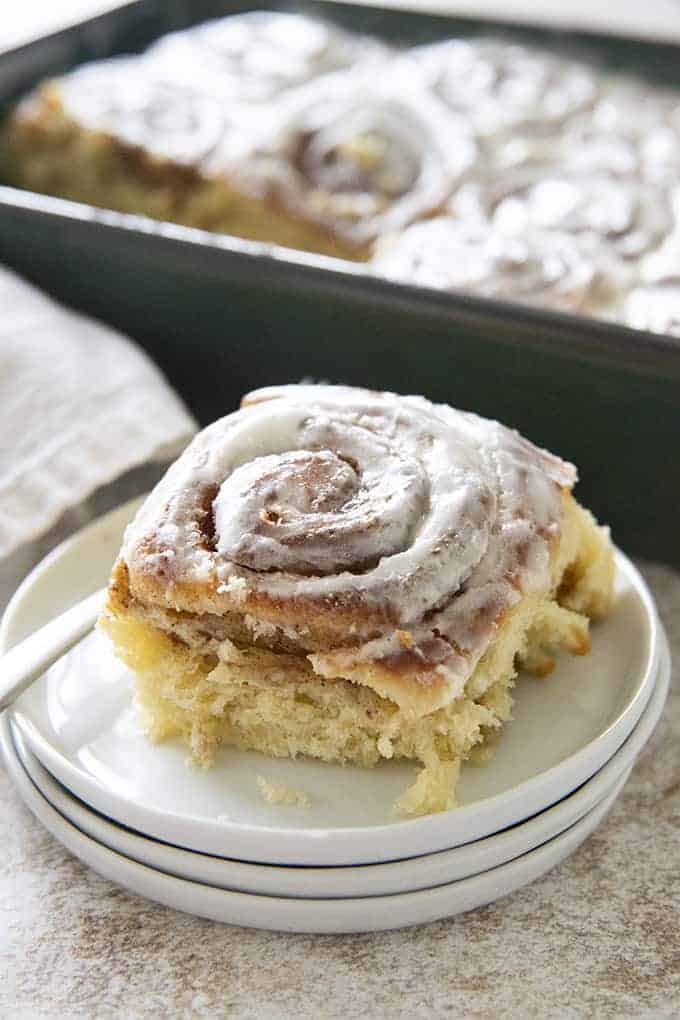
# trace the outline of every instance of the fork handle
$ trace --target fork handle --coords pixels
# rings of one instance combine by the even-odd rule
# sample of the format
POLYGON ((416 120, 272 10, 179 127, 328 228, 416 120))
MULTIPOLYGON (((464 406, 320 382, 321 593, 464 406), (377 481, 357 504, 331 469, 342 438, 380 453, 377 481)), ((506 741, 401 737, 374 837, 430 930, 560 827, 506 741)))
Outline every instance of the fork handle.
POLYGON ((10 706, 19 696, 24 691, 56 661, 82 639, 94 626, 104 604, 106 589, 102 588, 63 613, 12 648, 0 658, 0 712, 10 706))

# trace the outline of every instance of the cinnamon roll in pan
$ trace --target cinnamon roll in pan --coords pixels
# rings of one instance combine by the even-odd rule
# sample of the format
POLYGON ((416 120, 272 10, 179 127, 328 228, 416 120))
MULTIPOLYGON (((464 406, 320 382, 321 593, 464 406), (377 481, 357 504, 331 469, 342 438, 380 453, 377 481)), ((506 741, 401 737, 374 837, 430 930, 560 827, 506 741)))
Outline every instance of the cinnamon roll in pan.
POLYGON ((279 124, 270 137, 262 137, 234 172, 243 190, 272 203, 300 222, 315 223, 352 247, 355 257, 368 257, 376 238, 439 211, 475 164, 477 149, 465 120, 452 114, 425 90, 404 90, 387 68, 377 81, 374 73, 335 74, 297 93, 278 107, 279 124))
POLYGON ((355 245, 346 244, 323 226, 291 216, 274 200, 252 195, 234 182, 233 168, 254 147, 259 133, 268 129, 268 115, 238 104, 225 104, 212 97, 157 79, 155 70, 142 61, 119 60, 87 65, 65 78, 48 82, 16 108, 5 148, 6 178, 24 187, 123 212, 144 214, 153 218, 346 258, 355 256, 355 245))
POLYGON ((463 218, 488 220, 501 233, 507 236, 520 235, 531 229, 558 231, 576 236, 595 253, 624 260, 633 260, 658 247, 670 231, 674 218, 668 189, 635 180, 618 178, 605 174, 578 174, 554 169, 548 173, 531 168, 507 173, 497 180, 472 183, 461 189, 451 203, 452 211, 463 218))
POLYGON ((589 648, 588 620, 606 612, 612 595, 613 563, 608 535, 571 496, 576 469, 499 424, 418 398, 331 386, 288 386, 251 393, 239 411, 204 429, 159 483, 130 527, 113 573, 103 623, 118 653, 137 675, 138 697, 151 737, 181 736, 199 764, 209 765, 220 742, 283 757, 300 755, 367 766, 389 758, 413 759, 422 769, 396 807, 404 814, 428 813, 452 806, 459 765, 511 716, 511 690, 520 663, 541 675, 549 673, 559 648, 583 655, 589 648))
POLYGON ((454 291, 461 290, 487 297, 500 298, 567 310, 582 310, 594 301, 596 273, 593 257, 571 235, 554 231, 533 230, 514 236, 506 236, 484 221, 461 221, 453 217, 440 217, 414 224, 397 237, 384 239, 372 260, 372 267, 378 275, 409 283, 454 291))
POLYGON ((467 117, 479 137, 498 136, 538 124, 554 127, 562 126, 568 119, 589 108, 598 98, 599 83, 592 69, 575 61, 563 60, 549 53, 500 40, 488 39, 455 39, 412 49, 404 58, 404 73, 419 77, 454 111, 467 117))

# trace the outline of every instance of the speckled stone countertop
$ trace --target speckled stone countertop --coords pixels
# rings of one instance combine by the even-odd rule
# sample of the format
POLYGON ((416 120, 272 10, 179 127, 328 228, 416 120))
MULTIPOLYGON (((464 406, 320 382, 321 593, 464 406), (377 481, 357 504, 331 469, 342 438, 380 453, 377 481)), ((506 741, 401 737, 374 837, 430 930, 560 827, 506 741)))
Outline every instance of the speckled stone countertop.
MULTIPOLYGON (((680 1012, 680 684, 678 665, 664 717, 638 762, 621 797, 604 823, 571 858, 534 884, 497 903, 453 919, 407 930, 368 935, 318 937, 274 934, 221 925, 175 912, 134 896, 100 878, 62 848, 25 809, 4 772, 0 772, 0 1017, 16 1020, 86 1020, 226 1017, 252 1020, 453 1017, 516 1018, 678 1018, 680 1012)), ((642 568, 658 602, 676 663, 680 662, 680 574, 659 565, 642 568)), ((14 562, 5 571, 5 595, 13 573, 31 564, 14 562)))

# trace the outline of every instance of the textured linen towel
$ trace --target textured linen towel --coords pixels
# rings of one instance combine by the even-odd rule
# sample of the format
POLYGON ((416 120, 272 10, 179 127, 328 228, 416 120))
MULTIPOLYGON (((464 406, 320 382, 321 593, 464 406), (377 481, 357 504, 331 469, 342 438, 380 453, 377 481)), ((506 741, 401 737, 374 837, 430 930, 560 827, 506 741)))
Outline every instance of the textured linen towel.
POLYGON ((195 421, 153 364, 137 346, 111 328, 63 307, 12 272, 0 266, 0 560, 49 530, 67 509, 78 505, 100 487, 147 462, 171 459, 184 447, 195 430, 195 421))

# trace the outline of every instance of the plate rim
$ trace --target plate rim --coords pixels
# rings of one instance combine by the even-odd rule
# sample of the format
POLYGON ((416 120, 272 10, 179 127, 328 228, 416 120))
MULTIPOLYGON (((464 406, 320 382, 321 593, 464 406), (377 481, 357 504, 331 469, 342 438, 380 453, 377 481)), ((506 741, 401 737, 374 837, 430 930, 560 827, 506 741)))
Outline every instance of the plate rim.
MULTIPOLYGON (((219 848, 229 841, 233 857, 261 864, 262 851, 248 848, 255 835, 257 845, 273 842, 279 852, 265 852, 268 862, 286 865, 316 865, 339 866, 390 861, 389 852, 372 850, 370 862, 361 846, 367 842, 407 846, 403 858, 419 856, 472 842, 542 811, 584 783, 615 754, 636 725, 651 696, 659 661, 660 625, 651 593, 637 568, 620 550, 615 549, 617 564, 640 598, 647 630, 647 654, 640 682, 628 705, 595 739, 548 769, 503 792, 455 809, 457 828, 466 830, 457 838, 447 832, 448 812, 374 826, 311 829, 281 828, 230 821, 225 822, 194 815, 169 814, 134 802, 120 802, 125 811, 113 811, 104 801, 112 796, 97 780, 78 769, 25 718, 17 707, 9 710, 40 762, 86 804, 139 832, 187 849, 224 857, 219 848), (560 774, 573 777, 562 782, 561 792, 556 795, 548 793, 560 774), (202 846, 196 846, 196 829, 201 833, 202 846)), ((125 503, 94 520, 61 543, 32 569, 10 600, 0 626, 0 652, 7 648, 12 628, 27 610, 34 587, 44 581, 77 547, 114 524, 119 531, 146 497, 142 496, 125 503)))
POLYGON ((156 870, 190 881, 253 895, 267 895, 279 898, 312 899, 371 898, 405 892, 421 891, 479 875, 525 855, 562 834, 592 811, 614 791, 623 789, 635 764, 634 759, 624 764, 604 785, 604 789, 585 808, 574 810, 568 821, 556 822, 553 829, 531 838, 530 842, 507 853, 499 850, 498 857, 470 869, 465 865, 451 864, 448 877, 441 877, 441 867, 447 868, 449 862, 435 860, 460 851, 467 851, 537 821, 543 815, 561 806, 563 801, 513 828, 458 847, 432 854, 384 863, 335 867, 285 866, 240 861, 217 857, 163 843, 125 828, 93 811, 58 784, 21 740, 21 735, 12 729, 11 735, 17 757, 33 783, 48 803, 67 821, 89 838, 122 856, 156 870), (211 862, 216 870, 223 867, 224 875, 191 872, 192 857, 211 862), (440 865, 437 877, 424 880, 405 877, 408 870, 431 869, 433 863, 440 865), (379 890, 365 892, 375 870, 379 890), (82 821, 84 815, 92 816, 96 823, 92 830, 85 827, 82 821), (110 834, 111 829, 118 833, 118 846, 110 834), (353 889, 351 880, 358 878, 360 887, 353 889), (320 890, 314 880, 328 883, 320 890), (149 846, 145 857, 140 842, 149 846), (274 888, 276 880, 282 881, 281 889, 274 888), (161 856, 154 860, 155 848, 161 852, 161 856), (294 880, 283 890, 287 878, 294 880), (387 874, 380 869, 396 869, 387 874))
POLYGON ((131 859, 182 878, 248 893, 300 898, 332 898, 390 894, 400 888, 415 891, 481 873, 526 853, 563 832, 599 803, 623 776, 625 785, 638 757, 654 732, 663 712, 670 685, 670 653, 663 633, 663 664, 651 699, 638 724, 619 750, 594 777, 558 803, 515 827, 473 843, 421 857, 386 863, 341 868, 287 867, 251 863, 216 857, 158 842, 127 829, 94 812, 57 782, 26 746, 20 733, 10 724, 13 747, 26 772, 52 807, 90 838, 131 859), (568 819, 559 821, 556 827, 520 850, 505 851, 509 836, 516 830, 539 821, 541 815, 558 814, 566 805, 572 808, 568 819), (484 864, 476 870, 469 870, 455 860, 476 847, 484 853, 484 864), (413 873, 416 868, 432 869, 441 877, 444 870, 450 869, 447 878, 413 885, 413 873), (192 858, 210 862, 212 873, 191 873, 192 858), (378 880, 380 892, 358 892, 352 884, 358 876, 362 889, 378 880), (321 878, 329 883, 326 891, 319 891, 315 881, 311 893, 309 882, 321 878), (290 883, 285 890, 275 884, 291 877, 302 884, 290 883), (94 830, 85 827, 88 815, 95 820, 94 830), (502 847, 494 863, 494 843, 502 847), (154 860, 155 847, 162 852, 161 858, 154 860), (69 812, 72 805, 77 810, 74 817, 69 812), (267 879, 266 888, 261 885, 263 877, 267 879))
POLYGON ((601 823, 617 799, 624 782, 577 822, 551 840, 511 861, 475 876, 426 889, 375 897, 304 899, 258 895, 217 888, 174 876, 135 861, 106 847, 84 834, 55 810, 29 777, 16 754, 7 747, 7 740, 12 741, 7 714, 0 721, 0 741, 6 766, 16 789, 31 812, 65 848, 103 877, 138 895, 181 911, 221 922, 282 932, 329 934, 376 931, 407 927, 453 916, 497 900, 541 877, 576 850, 601 823), (254 919, 252 910, 261 914, 271 911, 274 916, 270 920, 254 919), (462 896, 463 904, 451 904, 450 897, 462 896), (358 914, 363 923, 350 920, 358 914), (406 916, 396 913, 401 909, 406 911, 406 916))

